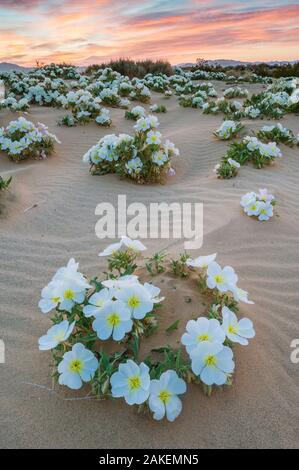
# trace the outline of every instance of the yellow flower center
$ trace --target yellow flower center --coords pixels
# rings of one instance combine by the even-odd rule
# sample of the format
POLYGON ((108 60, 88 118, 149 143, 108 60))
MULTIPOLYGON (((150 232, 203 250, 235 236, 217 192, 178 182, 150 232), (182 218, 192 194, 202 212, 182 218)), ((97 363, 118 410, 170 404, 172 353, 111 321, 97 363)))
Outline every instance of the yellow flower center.
POLYGON ((265 209, 261 209, 260 214, 266 214, 266 210, 265 209))
POLYGON ((69 367, 70 371, 74 373, 78 373, 78 374, 82 371, 84 364, 85 363, 81 360, 79 359, 75 359, 70 362, 69 367))
POLYGON ((119 314, 115 313, 111 313, 107 318, 107 322, 109 326, 115 327, 119 325, 121 321, 120 318, 119 314))
POLYGON ((133 295, 134 296, 131 296, 128 300, 128 304, 130 308, 137 308, 140 304, 141 303, 138 297, 133 295))
POLYGON ((228 329, 229 333, 234 334, 236 334, 238 330, 236 326, 230 325, 229 325, 228 329))
POLYGON ((64 292, 64 298, 68 300, 73 300, 73 299, 75 295, 74 291, 71 289, 66 289, 64 292))
POLYGON ((207 366, 216 366, 217 362, 217 361, 216 357, 212 355, 208 355, 205 359, 205 362, 207 366))
POLYGON ((251 210, 255 211, 257 208, 257 207, 254 203, 251 207, 251 210))
POLYGON ((169 402, 172 395, 171 394, 168 390, 161 390, 160 394, 159 395, 159 399, 165 404, 167 404, 169 402))
POLYGON ((58 303, 60 300, 60 298, 58 297, 52 297, 51 299, 54 303, 58 303))
POLYGON ((200 335, 197 337, 198 341, 209 341, 210 338, 208 334, 203 334, 201 335, 200 335))
POLYGON ((128 378, 129 385, 129 389, 132 391, 139 389, 141 385, 141 380, 139 376, 132 376, 128 378))
POLYGON ((214 278, 217 284, 220 284, 224 282, 224 279, 222 275, 218 274, 214 276, 214 278))

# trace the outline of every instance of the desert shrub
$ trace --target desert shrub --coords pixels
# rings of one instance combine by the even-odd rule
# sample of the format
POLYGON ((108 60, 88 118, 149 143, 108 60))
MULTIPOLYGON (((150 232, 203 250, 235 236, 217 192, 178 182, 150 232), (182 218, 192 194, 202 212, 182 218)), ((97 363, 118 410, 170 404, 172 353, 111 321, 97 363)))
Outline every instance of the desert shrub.
POLYGON ((275 159, 282 156, 280 149, 279 149, 274 141, 267 144, 260 141, 255 137, 246 136, 241 142, 233 142, 229 147, 220 164, 216 165, 215 170, 219 178, 226 179, 236 176, 240 167, 251 161, 255 167, 259 169, 271 164, 275 159))
POLYGON ((108 67, 117 72, 121 74, 130 78, 136 77, 140 78, 144 78, 148 74, 157 74, 161 73, 169 76, 173 74, 173 70, 171 64, 167 61, 163 60, 159 60, 155 61, 149 59, 137 61, 132 60, 128 58, 121 58, 117 60, 112 60, 107 63, 89 65, 86 70, 86 74, 91 74, 98 71, 100 69, 108 67))
POLYGON ((296 141, 294 133, 289 129, 285 128, 279 123, 271 126, 263 126, 257 133, 257 137, 262 140, 268 142, 283 143, 292 147, 296 141))
POLYGON ((83 161, 90 164, 92 174, 99 174, 116 173, 122 177, 126 177, 134 180, 139 183, 162 182, 169 171, 172 175, 171 161, 172 157, 180 154, 173 143, 167 140, 162 144, 162 134, 157 131, 158 121, 155 116, 149 116, 139 118, 134 128, 135 132, 133 136, 121 133, 118 137, 114 134, 105 136, 83 156, 83 161))
POLYGON ((60 143, 55 135, 49 133, 47 127, 43 124, 39 122, 36 126, 31 122, 22 117, 21 116, 18 120, 10 122, 6 128, 0 128, 0 149, 8 154, 9 158, 14 161, 18 161, 30 158, 38 158, 43 159, 53 152, 55 142, 60 143))

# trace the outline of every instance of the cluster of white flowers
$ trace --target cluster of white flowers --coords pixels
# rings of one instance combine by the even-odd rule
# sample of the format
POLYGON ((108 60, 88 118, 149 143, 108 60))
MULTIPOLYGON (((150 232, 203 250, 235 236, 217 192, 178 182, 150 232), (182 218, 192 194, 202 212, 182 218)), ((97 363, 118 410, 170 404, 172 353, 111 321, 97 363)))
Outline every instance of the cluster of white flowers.
MULTIPOLYGON (((255 334, 252 323, 248 318, 243 318, 239 321, 236 315, 231 309, 224 305, 221 309, 221 321, 215 318, 208 319, 203 317, 193 320, 188 321, 186 328, 186 333, 183 334, 181 341, 190 357, 192 370, 196 376, 200 378, 203 383, 209 386, 214 385, 222 385, 227 383, 234 369, 233 353, 229 345, 231 343, 238 343, 247 346, 249 338, 253 338, 255 334)), ((185 262, 189 267, 202 270, 205 277, 205 282, 208 289, 217 290, 221 295, 230 293, 236 302, 242 301, 248 304, 254 304, 248 298, 248 293, 237 286, 238 277, 231 266, 226 266, 223 268, 215 261, 217 253, 206 256, 201 256, 195 259, 189 259, 185 262)), ((217 313, 220 306, 214 306, 217 313)))
POLYGON ((141 363, 136 362, 139 345, 138 336, 145 334, 146 325, 157 325, 154 311, 164 299, 160 294, 160 288, 148 282, 142 283, 132 270, 127 275, 127 269, 146 248, 141 241, 124 236, 118 242, 108 246, 98 256, 108 256, 109 269, 118 260, 126 261, 130 264, 123 267, 125 271, 117 276, 108 271, 104 280, 98 281, 97 277, 89 281, 78 270, 78 263, 73 259, 57 271, 48 285, 43 289, 39 306, 44 314, 56 309, 56 313, 52 318, 54 324, 38 341, 40 351, 53 350, 54 365, 56 369, 54 376, 59 383, 75 390, 81 388, 84 382, 90 382, 92 393, 103 397, 123 398, 128 405, 142 405, 152 411, 154 420, 166 419, 173 422, 182 411, 182 402, 179 396, 185 393, 187 388, 184 378, 202 383, 209 387, 230 384, 235 365, 232 350, 234 343, 247 345, 249 339, 255 336, 252 322, 247 318, 238 319, 235 313, 237 302, 242 301, 248 304, 254 304, 248 298, 248 293, 237 286, 238 277, 231 266, 222 268, 215 260, 217 253, 184 261, 189 268, 201 271, 207 289, 211 289, 213 298, 218 299, 219 304, 212 303, 209 312, 214 318, 200 318, 188 321, 181 342, 185 347, 189 357, 188 362, 181 362, 181 348, 175 350, 168 346, 163 349, 168 358, 161 362, 148 357, 141 363), (122 352, 107 354, 97 343, 110 340, 127 345, 122 352))
POLYGON ((48 131, 48 129, 44 124, 40 123, 36 125, 22 117, 17 120, 13 121, 12 120, 6 128, 0 128, 0 148, 7 153, 10 158, 17 161, 31 157, 36 158, 46 158, 53 150, 54 146, 54 142, 60 143, 56 136, 48 131))
POLYGON ((228 140, 233 137, 237 135, 237 134, 243 127, 241 123, 230 120, 225 120, 220 127, 215 131, 214 135, 218 137, 219 139, 224 140, 228 140))
POLYGON ((181 339, 182 344, 186 346, 186 350, 190 357, 192 370, 196 376, 200 378, 203 383, 209 386, 214 385, 225 385, 236 367, 233 358, 233 352, 231 348, 224 344, 227 340, 233 343, 238 343, 242 345, 248 345, 248 339, 255 337, 252 321, 247 318, 238 319, 234 312, 225 306, 221 309, 222 323, 215 319, 208 319, 204 317, 200 317, 196 320, 191 320, 187 322, 186 330, 181 339))
POLYGON ((30 106, 27 98, 23 98, 19 100, 18 100, 11 96, 4 99, 0 102, 0 107, 5 108, 7 108, 14 112, 19 112, 28 110, 30 106))
POLYGON ((256 118, 260 117, 261 113, 260 109, 251 105, 252 106, 245 107, 244 112, 246 116, 252 119, 256 119, 256 118))
POLYGON ((146 112, 145 108, 142 108, 144 107, 138 105, 138 106, 133 107, 129 112, 128 110, 125 114, 125 117, 128 119, 136 120, 142 117, 145 117, 147 113, 146 112))
POLYGON ((230 293, 236 302, 241 301, 248 304, 254 303, 248 299, 248 293, 237 286, 238 277, 234 270, 231 266, 227 266, 222 269, 220 265, 215 261, 217 253, 205 256, 200 256, 195 259, 188 258, 185 264, 189 267, 199 269, 206 270, 206 285, 208 289, 217 289, 221 293, 230 293))
POLYGON ((179 152, 173 143, 167 140, 162 144, 162 135, 157 130, 159 123, 156 117, 149 115, 138 119, 134 127, 136 135, 132 136, 125 134, 121 134, 117 136, 113 134, 105 136, 83 156, 83 161, 91 165, 94 173, 107 173, 116 172, 124 176, 128 176, 141 182, 152 181, 159 181, 171 168, 170 164, 172 156, 178 156, 179 152))
POLYGON ((166 90, 164 93, 165 98, 169 99, 173 94, 174 93, 170 90, 166 90))
POLYGON ((109 110, 105 108, 102 108, 99 115, 95 118, 96 123, 102 126, 110 126, 112 121, 111 122, 110 114, 109 110))
POLYGON ((144 103, 148 103, 151 99, 151 94, 149 89, 141 80, 134 78, 132 81, 133 85, 134 83, 134 88, 130 93, 129 97, 133 100, 138 101, 140 101, 144 103))
POLYGON ((158 92, 162 92, 166 93, 168 91, 172 91, 168 89, 171 85, 170 79, 167 75, 163 74, 157 75, 150 73, 148 73, 142 80, 145 85, 152 90, 158 92))
POLYGON ((246 136, 243 140, 244 143, 246 143, 246 146, 249 152, 253 152, 257 151, 263 156, 267 158, 275 158, 282 157, 282 155, 281 151, 277 146, 276 142, 271 142, 266 144, 260 141, 258 138, 250 136, 246 136))
POLYGON ((57 307, 60 310, 70 312, 76 303, 80 304, 84 301, 87 289, 92 287, 85 278, 82 273, 78 272, 78 268, 79 264, 72 258, 65 267, 60 268, 53 277, 49 284, 42 290, 41 297, 42 297, 39 303, 39 307, 43 313, 47 313, 57 307))
POLYGON ((244 212, 249 216, 253 216, 257 217, 259 221, 266 221, 270 219, 273 215, 273 208, 276 203, 275 196, 269 193, 267 189, 260 189, 258 193, 250 192, 242 196, 240 204, 243 208, 244 212))
POLYGON ((253 119, 260 117, 266 117, 276 119, 280 118, 287 112, 297 112, 298 110, 299 95, 298 88, 298 79, 282 79, 274 82, 264 91, 255 95, 253 95, 251 99, 247 99, 244 114, 253 119))
POLYGON ((161 374, 160 378, 151 380, 149 372, 149 367, 143 362, 139 365, 129 359, 125 364, 120 364, 118 371, 111 376, 112 394, 113 397, 124 397, 127 404, 132 405, 136 404, 140 405, 148 401, 149 408, 153 413, 154 419, 161 420, 165 415, 170 422, 174 421, 179 415, 182 409, 182 403, 178 395, 184 394, 187 388, 184 380, 178 377, 177 373, 172 370, 168 370, 161 374))
POLYGON ((293 132, 290 129, 283 127, 281 123, 277 123, 277 124, 269 126, 263 126, 257 134, 258 138, 266 140, 274 141, 277 143, 281 142, 291 146, 293 145, 295 141, 295 137, 293 132))
POLYGON ((249 95, 248 90, 238 87, 232 88, 233 87, 226 89, 223 93, 223 95, 224 97, 229 99, 234 98, 245 98, 249 95))

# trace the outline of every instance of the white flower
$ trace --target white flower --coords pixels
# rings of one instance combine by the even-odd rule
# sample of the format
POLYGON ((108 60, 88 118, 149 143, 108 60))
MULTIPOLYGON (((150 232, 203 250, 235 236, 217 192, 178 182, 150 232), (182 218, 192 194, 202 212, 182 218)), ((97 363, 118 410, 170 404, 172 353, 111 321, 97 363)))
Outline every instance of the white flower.
POLYGON ((106 302, 104 306, 101 308, 101 312, 97 315, 92 325, 94 330, 95 330, 99 339, 106 340, 111 336, 115 341, 119 341, 124 338, 125 334, 131 331, 133 324, 131 317, 131 313, 128 307, 121 301, 115 301, 111 300, 106 302))
POLYGON ((136 174, 140 173, 143 167, 143 165, 142 161, 139 157, 135 157, 126 162, 125 167, 127 171, 128 174, 132 174, 136 173, 136 174))
POLYGON ((260 109, 254 107, 254 106, 250 106, 245 108, 245 114, 254 119, 255 118, 257 118, 260 114, 261 113, 260 109))
POLYGON ((269 193, 267 189, 260 189, 258 195, 259 200, 263 202, 271 202, 275 200, 275 196, 269 193))
POLYGON ((100 114, 96 117, 95 121, 99 124, 106 124, 110 123, 110 113, 108 109, 102 108, 100 114))
POLYGON ((100 253, 99 252, 99 256, 109 256, 119 251, 127 251, 128 249, 138 253, 139 252, 146 250, 145 246, 141 241, 137 240, 132 240, 131 238, 124 236, 123 235, 119 242, 110 245, 104 250, 100 253))
POLYGON ((166 414, 167 419, 172 422, 178 417, 182 409, 182 404, 177 395, 185 393, 187 388, 184 380, 180 379, 175 371, 169 370, 161 374, 160 380, 152 380, 150 384, 149 409, 154 413, 153 418, 160 421, 166 414))
POLYGON ((149 131, 146 138, 146 143, 150 145, 160 145, 161 143, 161 133, 157 131, 149 131))
POLYGON ((154 104, 150 106, 150 110, 153 112, 154 112, 158 109, 158 105, 156 104, 154 104))
POLYGON ((58 346, 62 342, 66 341, 72 333, 75 324, 75 320, 71 325, 66 319, 60 323, 53 326, 47 331, 47 334, 39 338, 39 350, 49 350, 54 348, 58 346))
POLYGON ((147 314, 153 310, 153 301, 149 292, 145 287, 140 284, 136 283, 132 284, 125 288, 115 292, 115 297, 119 300, 123 301, 127 305, 130 310, 132 317, 136 319, 143 319, 147 314))
POLYGON ((248 292, 236 286, 236 287, 231 290, 233 294, 234 298, 237 302, 240 301, 241 301, 247 304, 254 304, 254 302, 249 300, 248 297, 248 292))
POLYGON ((160 125, 156 116, 155 116, 150 115, 146 117, 142 117, 135 123, 137 124, 133 128, 137 130, 137 132, 143 131, 146 131, 150 129, 155 129, 160 125))
POLYGON ((258 219, 258 220, 262 221, 266 221, 270 219, 273 215, 273 205, 269 202, 260 202, 259 208, 258 219))
POLYGON ((211 289, 217 288, 221 292, 225 292, 235 287, 237 282, 238 278, 233 268, 229 266, 227 266, 222 269, 218 263, 213 262, 209 264, 207 271, 207 286, 211 289))
POLYGON ((227 120, 222 123, 222 125, 217 129, 216 133, 220 138, 225 139, 229 139, 232 134, 236 130, 237 126, 235 122, 236 121, 228 120, 227 120))
POLYGON ((133 240, 130 238, 126 236, 122 236, 121 241, 122 242, 122 246, 133 251, 138 252, 144 251, 147 249, 143 243, 141 241, 137 240, 133 240))
POLYGON ((92 287, 86 280, 83 275, 77 271, 79 264, 72 258, 65 267, 59 268, 49 284, 42 290, 42 298, 39 303, 39 307, 43 313, 47 313, 54 308, 58 307, 61 310, 71 311, 75 303, 81 303, 84 301, 86 290, 92 287))
POLYGON ((110 381, 112 388, 112 397, 124 397, 125 401, 130 405, 139 404, 143 403, 148 399, 150 391, 150 380, 149 369, 146 364, 142 363, 138 366, 134 361, 128 360, 127 362, 119 365, 118 371, 112 374, 110 381))
POLYGON ((233 103, 233 105, 237 111, 240 111, 242 108, 242 103, 236 100, 234 100, 233 103))
POLYGON ((103 285, 108 288, 113 290, 113 292, 116 290, 120 290, 129 286, 134 283, 135 284, 139 284, 138 277, 139 276, 133 275, 124 275, 117 279, 109 279, 105 281, 102 281, 102 285, 103 285))
POLYGON ((86 280, 83 275, 82 273, 78 272, 79 263, 76 263, 74 259, 72 257, 68 262, 67 266, 59 268, 55 275, 53 277, 53 281, 69 282, 70 281, 76 284, 78 288, 81 288, 81 290, 90 288, 91 286, 86 280))
POLYGON ((107 302, 112 299, 113 294, 109 289, 105 288, 100 291, 95 293, 88 299, 89 305, 87 305, 83 308, 83 312, 85 316, 86 317, 97 316, 101 311, 103 307, 106 303, 107 302))
POLYGON ((267 157, 274 157, 272 158, 282 157, 282 154, 280 150, 277 146, 276 142, 270 142, 267 144, 259 143, 259 150, 261 154, 267 157))
POLYGON ((157 287, 152 284, 148 283, 145 283, 143 287, 148 291, 150 297, 154 304, 155 303, 159 303, 163 301, 164 299, 164 297, 158 297, 161 291, 160 288, 157 287))
POLYGON ((58 372, 60 373, 59 380, 59 385, 65 385, 72 389, 79 389, 82 385, 82 381, 87 382, 92 379, 98 367, 98 361, 92 352, 85 348, 85 346, 80 343, 76 343, 73 347, 71 351, 65 353, 62 360, 58 366, 58 372))
POLYGON ((174 154, 173 155, 178 157, 180 154, 179 149, 175 147, 175 144, 167 139, 164 144, 163 146, 165 151, 168 155, 168 153, 174 154))
POLYGON ((85 296, 85 290, 83 290, 74 282, 70 281, 66 283, 58 283, 58 296, 60 297, 61 301, 59 305, 59 310, 64 310, 70 312, 76 303, 79 304, 83 303, 85 296))
POLYGON ((150 128, 155 129, 159 126, 159 122, 157 117, 153 115, 149 115, 147 118, 148 122, 150 126, 150 128))
POLYGON ((241 167, 240 163, 235 160, 231 158, 230 158, 227 160, 228 162, 232 167, 239 168, 241 167))
POLYGON ((194 259, 189 258, 186 262, 187 266, 198 268, 202 268, 204 269, 208 267, 211 262, 215 261, 216 257, 217 257, 217 253, 213 253, 215 254, 204 256, 199 256, 198 258, 194 259))
POLYGON ((250 203, 245 207, 244 206, 244 210, 248 216, 255 216, 259 215, 262 202, 258 201, 255 200, 250 203))
POLYGON ((242 195, 241 201, 240 203, 242 207, 246 207, 251 204, 255 202, 256 202, 257 196, 258 195, 254 192, 249 192, 251 193, 248 193, 243 196, 242 195))
POLYGON ((157 164, 159 166, 165 165, 163 164, 168 161, 168 155, 166 154, 161 150, 157 151, 159 152, 154 152, 152 155, 152 159, 153 163, 157 164))
POLYGON ((196 320, 188 320, 186 327, 187 332, 183 334, 181 339, 181 343, 186 346, 186 349, 189 355, 200 343, 205 341, 213 343, 216 342, 223 344, 225 337, 221 329, 219 321, 215 319, 208 319, 204 317, 201 317, 196 320))
POLYGON ((244 138, 245 143, 246 142, 248 142, 247 145, 247 149, 252 152, 260 148, 261 143, 256 137, 252 137, 248 136, 244 138))
POLYGON ((255 331, 254 331, 252 322, 247 318, 243 318, 239 321, 235 314, 228 308, 224 306, 222 309, 222 318, 223 316, 222 328, 225 334, 230 341, 238 343, 242 345, 248 345, 248 339, 255 337, 255 331))
POLYGON ((135 107, 131 109, 131 113, 135 116, 139 118, 142 117, 144 117, 146 114, 146 110, 141 106, 135 106, 135 107))
POLYGON ((289 98, 290 105, 291 104, 297 104, 299 101, 299 88, 295 90, 294 90, 292 94, 289 98))
POLYGON ((61 300, 60 294, 58 291, 58 284, 53 281, 51 281, 47 286, 42 289, 41 295, 42 297, 38 305, 42 313, 47 313, 56 308, 61 300))
POLYGON ((120 239, 120 242, 114 243, 105 248, 102 252, 99 253, 99 256, 109 256, 114 254, 120 251, 122 244, 120 239))
POLYGON ((234 370, 233 352, 229 347, 216 343, 202 342, 191 354, 191 366, 192 370, 206 385, 210 386, 214 384, 218 385, 222 385, 227 382, 228 374, 231 374, 234 370))

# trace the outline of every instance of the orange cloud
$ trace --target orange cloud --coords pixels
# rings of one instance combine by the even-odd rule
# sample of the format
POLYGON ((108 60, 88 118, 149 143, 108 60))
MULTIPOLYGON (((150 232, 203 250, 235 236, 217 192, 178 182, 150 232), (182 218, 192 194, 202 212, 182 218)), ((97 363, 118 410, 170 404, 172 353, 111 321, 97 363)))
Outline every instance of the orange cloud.
POLYGON ((59 1, 29 0, 31 16, 23 19, 18 12, 27 2, 19 2, 11 0, 5 3, 10 9, 12 26, 20 20, 20 27, 16 28, 6 25, 1 35, 0 59, 18 58, 21 64, 33 64, 37 58, 43 62, 56 61, 66 61, 85 65, 92 62, 103 61, 118 57, 153 58, 169 58, 172 63, 193 61, 199 56, 206 58, 225 58, 249 60, 268 60, 279 59, 292 60, 299 59, 298 34, 299 5, 292 5, 244 10, 243 3, 232 0, 230 4, 218 1, 208 2, 189 0, 182 2, 166 0, 164 3, 174 7, 167 10, 159 7, 160 3, 153 0, 153 9, 148 8, 136 0, 110 2, 106 0, 65 0, 59 1))

